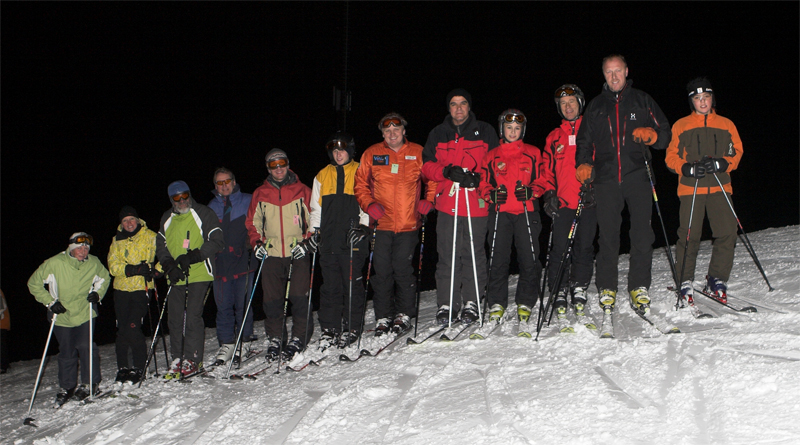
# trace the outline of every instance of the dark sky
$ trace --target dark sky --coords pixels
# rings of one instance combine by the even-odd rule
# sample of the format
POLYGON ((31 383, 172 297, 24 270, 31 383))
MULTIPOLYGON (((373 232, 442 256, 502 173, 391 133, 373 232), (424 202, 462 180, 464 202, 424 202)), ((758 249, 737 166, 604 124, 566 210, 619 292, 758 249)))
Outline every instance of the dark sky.
MULTIPOLYGON (((500 111, 510 107, 522 109, 530 120, 525 141, 541 147, 548 132, 560 123, 551 94, 561 83, 578 83, 590 100, 602 89, 601 59, 612 52, 626 55, 634 85, 652 95, 672 123, 689 113, 684 84, 697 75, 709 76, 717 93, 718 111, 735 122, 744 143, 744 158, 733 178, 736 210, 747 232, 798 223, 798 2, 768 2, 424 3, 420 2, 350 3, 349 32, 345 40, 346 3, 2 2, 2 283, 18 330, 29 319, 36 330, 47 332, 43 314, 24 284, 41 261, 66 248, 70 233, 84 229, 98 240, 92 252, 105 261, 121 205, 133 205, 152 229, 169 205, 166 186, 175 179, 186 180, 199 202, 209 201, 214 169, 223 165, 232 169, 244 191, 251 192, 265 179, 264 154, 275 146, 288 151, 293 169, 307 185, 328 160, 323 148, 328 136, 342 125, 332 103, 332 89, 345 87, 344 62, 347 53, 347 89, 352 91, 353 111, 347 115, 347 130, 354 135, 358 152, 381 140, 376 125, 381 116, 392 109, 407 117, 409 139, 421 143, 446 114, 445 93, 458 86, 471 92, 477 117, 494 124, 500 111)), ((658 194, 671 242, 675 243, 677 224, 676 177, 665 170, 662 152, 653 155, 658 194)), ((663 243, 660 226, 654 221, 658 242, 663 243)))

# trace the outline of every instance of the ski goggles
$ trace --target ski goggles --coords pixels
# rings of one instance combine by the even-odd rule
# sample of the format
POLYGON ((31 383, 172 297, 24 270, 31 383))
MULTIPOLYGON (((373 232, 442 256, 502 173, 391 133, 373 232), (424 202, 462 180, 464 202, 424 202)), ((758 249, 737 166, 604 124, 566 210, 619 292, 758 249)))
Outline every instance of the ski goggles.
POLYGON ((391 117, 386 119, 385 119, 380 123, 381 128, 388 128, 391 126, 399 127, 404 125, 403 121, 399 118, 395 117, 391 117))
POLYGON ((326 149, 330 151, 339 150, 346 150, 348 145, 347 142, 340 140, 333 140, 329 142, 328 142, 326 146, 326 149))
POLYGON ((93 245, 93 238, 89 235, 79 235, 69 240, 70 244, 85 244, 91 246, 93 245))
POLYGON ((227 179, 218 181, 214 181, 217 186, 222 186, 228 184, 232 182, 232 179, 230 178, 227 179))
POLYGON ((510 113, 503 116, 503 120, 507 123, 511 123, 516 122, 522 124, 526 123, 526 119, 524 115, 510 113))
POLYGON ((571 87, 566 86, 559 88, 555 93, 555 98, 557 99, 561 97, 568 96, 572 96, 577 95, 577 92, 571 87))
POLYGON ((267 162, 267 165, 270 170, 273 170, 279 168, 284 168, 288 167, 289 163, 287 159, 286 159, 280 158, 282 159, 275 159, 267 162))
POLYGON ((182 200, 188 200, 190 195, 189 192, 185 192, 177 194, 171 196, 171 198, 174 202, 179 202, 182 200))

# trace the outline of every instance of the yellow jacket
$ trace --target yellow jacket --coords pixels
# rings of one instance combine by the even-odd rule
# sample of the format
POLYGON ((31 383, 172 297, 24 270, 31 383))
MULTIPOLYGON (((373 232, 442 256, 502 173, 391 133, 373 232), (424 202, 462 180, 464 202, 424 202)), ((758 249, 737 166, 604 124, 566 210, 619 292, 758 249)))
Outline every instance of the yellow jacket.
MULTIPOLYGON (((113 287, 115 289, 129 292, 145 290, 145 278, 141 276, 126 277, 125 270, 126 265, 137 265, 144 261, 150 263, 151 269, 155 264, 156 242, 155 244, 156 233, 148 228, 144 220, 139 219, 140 230, 134 235, 127 238, 123 227, 118 225, 117 234, 112 240, 108 256, 108 263, 110 274, 115 277, 113 287)), ((152 280, 147 283, 148 288, 153 290, 154 284, 152 280)))

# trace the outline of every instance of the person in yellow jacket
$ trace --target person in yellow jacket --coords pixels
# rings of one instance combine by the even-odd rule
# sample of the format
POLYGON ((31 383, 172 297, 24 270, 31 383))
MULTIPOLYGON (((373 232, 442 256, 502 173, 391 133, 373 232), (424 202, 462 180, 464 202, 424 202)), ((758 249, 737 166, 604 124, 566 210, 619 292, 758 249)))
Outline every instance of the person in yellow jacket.
POLYGON ((148 310, 149 296, 145 290, 154 288, 153 278, 156 246, 155 241, 156 233, 147 228, 145 221, 141 220, 133 207, 124 205, 119 214, 120 224, 112 241, 108 256, 108 265, 110 273, 114 277, 114 306, 117 322, 116 355, 118 371, 116 381, 138 383, 143 373, 147 355, 146 341, 142 329, 143 320, 148 310), (133 360, 132 367, 127 357, 130 350, 133 360))
POLYGON ((717 114, 715 96, 710 82, 705 78, 695 78, 687 84, 689 102, 692 113, 676 122, 672 129, 672 140, 667 149, 665 161, 669 170, 679 175, 678 194, 681 202, 680 213, 680 224, 676 249, 677 262, 676 269, 681 287, 681 296, 691 301, 696 261, 702 230, 704 214, 708 215, 714 241, 707 279, 707 289, 725 302, 727 298, 727 284, 733 264, 735 243, 737 238, 737 222, 727 202, 732 192, 730 173, 737 168, 743 153, 742 143, 735 125, 728 119, 717 114), (684 252, 686 233, 690 232, 688 243, 688 252, 684 252))

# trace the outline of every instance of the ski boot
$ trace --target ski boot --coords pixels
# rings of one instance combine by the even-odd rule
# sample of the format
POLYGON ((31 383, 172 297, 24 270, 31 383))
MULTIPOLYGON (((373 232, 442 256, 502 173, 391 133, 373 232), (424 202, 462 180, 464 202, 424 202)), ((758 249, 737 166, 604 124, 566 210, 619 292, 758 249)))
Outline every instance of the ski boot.
MULTIPOLYGON (((680 289, 681 303, 685 301, 692 305, 694 304, 693 297, 693 281, 687 280, 682 283, 680 289)), ((681 306, 683 307, 683 303, 681 306)))
POLYGON ((412 326, 410 322, 410 317, 402 313, 398 313, 395 318, 393 325, 391 329, 392 332, 398 334, 398 335, 403 333, 410 329, 412 326))
POLYGON ((614 308, 616 293, 617 292, 612 290, 606 289, 600 289, 599 302, 601 308, 605 313, 610 314, 614 308))
POLYGON ((572 304, 576 315, 581 316, 585 316, 585 305, 587 301, 586 292, 586 287, 578 286, 571 289, 572 300, 572 304))
POLYGON ((644 313, 648 313, 650 309, 650 299, 648 291, 646 287, 639 287, 629 292, 632 304, 636 310, 643 311, 644 313))
POLYGON ((556 312, 558 319, 562 319, 566 318, 567 306, 567 290, 568 289, 564 288, 559 290, 556 296, 554 303, 554 308, 556 312))
POLYGON ((499 304, 495 304, 490 307, 489 313, 489 322, 500 323, 504 315, 505 311, 504 307, 499 304))
POLYGON ((278 359, 280 354, 281 346, 281 340, 276 337, 270 339, 267 349, 267 352, 265 358, 267 362, 271 362, 278 359))
POLYGON ((387 318, 382 318, 377 321, 375 332, 375 337, 379 337, 390 332, 391 328, 390 327, 391 320, 387 318))
POLYGON ((303 341, 297 337, 293 337, 287 344, 283 351, 283 356, 284 360, 289 361, 297 354, 303 351, 304 347, 303 341))
POLYGON ((472 301, 468 301, 462 310, 461 315, 461 319, 464 324, 470 324, 479 320, 478 308, 476 303, 472 301))
POLYGON ((705 291, 721 302, 727 304, 727 286, 726 282, 709 275, 707 275, 707 285, 706 283, 705 291))
MULTIPOLYGON (((78 400, 84 400, 90 396, 90 392, 89 388, 87 384, 82 384, 74 390, 74 397, 78 400)), ((92 386, 92 391, 94 395, 99 394, 99 384, 95 382, 92 386)))
POLYGON ((188 359, 184 359, 181 371, 182 377, 184 377, 198 373, 203 367, 202 362, 196 363, 193 361, 188 359))
POLYGON ((141 369, 135 368, 131 368, 129 373, 127 377, 126 378, 125 382, 129 382, 132 384, 137 384, 142 378, 145 372, 141 369))
POLYGON ((344 349, 358 341, 358 333, 355 331, 348 331, 350 332, 345 332, 340 335, 337 346, 340 349, 344 349))
POLYGON ((74 387, 70 389, 61 389, 59 393, 58 393, 56 397, 55 402, 56 407, 60 406, 67 402, 74 396, 76 388, 74 387))
POLYGON ((115 382, 123 383, 127 380, 129 375, 132 370, 128 368, 120 368, 117 373, 116 375, 115 382))
MULTIPOLYGON (((450 307, 446 305, 439 306, 439 308, 436 315, 436 319, 439 324, 443 326, 449 325, 450 321, 450 307)), ((453 309, 452 314, 452 321, 457 323, 458 319, 458 311, 453 309)))
POLYGON ((235 344, 222 344, 217 353, 214 361, 213 366, 220 366, 227 362, 232 358, 234 352, 235 344))
POLYGON ((531 310, 531 308, 525 305, 518 305, 517 310, 518 319, 520 323, 528 323, 530 318, 531 310))
POLYGON ((319 350, 323 351, 332 346, 338 343, 338 336, 335 330, 328 328, 324 328, 322 332, 319 342, 319 350))
POLYGON ((180 358, 175 358, 171 363, 169 370, 165 374, 164 372, 163 378, 166 380, 181 379, 181 362, 180 358))

